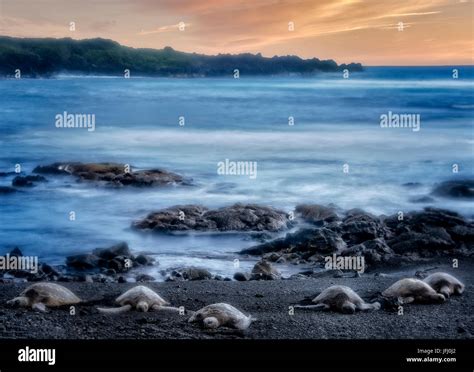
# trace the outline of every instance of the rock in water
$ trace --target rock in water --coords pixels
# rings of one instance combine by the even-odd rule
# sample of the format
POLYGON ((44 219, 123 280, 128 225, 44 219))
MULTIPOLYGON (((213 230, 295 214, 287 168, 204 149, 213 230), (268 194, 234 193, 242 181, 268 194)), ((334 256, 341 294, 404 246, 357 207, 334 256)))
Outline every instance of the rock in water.
POLYGON ((297 216, 308 222, 319 225, 321 224, 333 222, 339 220, 339 217, 336 212, 334 207, 327 207, 315 204, 303 204, 296 206, 295 211, 297 216))
POLYGON ((73 162, 71 163, 55 163, 45 166, 38 166, 33 171, 33 173, 63 175, 72 175, 83 181, 91 181, 102 182, 111 186, 127 186, 142 187, 163 186, 175 184, 188 185, 192 182, 177 174, 162 169, 142 170, 134 170, 126 164, 114 163, 83 163, 73 162))
POLYGON ((439 184, 434 188, 432 193, 435 195, 444 197, 448 198, 465 199, 470 199, 474 198, 474 180, 457 180, 453 181, 446 181, 439 184))
POLYGON ((269 207, 251 204, 235 204, 235 205, 214 210, 209 210, 203 206, 195 205, 191 205, 177 206, 151 213, 143 219, 133 223, 132 227, 142 230, 149 230, 157 232, 162 232, 187 231, 191 230, 198 231, 269 231, 273 232, 285 229, 291 224, 288 219, 285 212, 269 207))
POLYGON ((12 181, 12 186, 17 187, 31 187, 35 186, 35 182, 47 182, 46 178, 40 175, 29 175, 27 176, 16 176, 12 181))
POLYGON ((314 229, 301 229, 293 233, 289 233, 283 238, 276 239, 270 242, 266 243, 242 250, 240 254, 260 255, 271 252, 277 252, 281 251, 290 252, 305 252, 311 254, 317 253, 318 252, 326 254, 337 252, 346 248, 346 244, 336 232, 326 228, 316 228, 314 229))
POLYGON ((6 186, 0 186, 0 195, 1 195, 11 194, 16 192, 18 191, 14 188, 6 186))

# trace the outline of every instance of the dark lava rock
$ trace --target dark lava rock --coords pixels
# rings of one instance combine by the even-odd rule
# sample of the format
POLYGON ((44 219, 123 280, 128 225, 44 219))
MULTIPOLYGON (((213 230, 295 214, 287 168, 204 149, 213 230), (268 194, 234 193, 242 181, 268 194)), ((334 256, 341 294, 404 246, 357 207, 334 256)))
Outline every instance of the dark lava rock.
POLYGON ((169 208, 156 212, 151 213, 144 219, 133 223, 133 227, 140 229, 147 229, 155 231, 164 232, 195 230, 216 230, 215 222, 204 220, 203 215, 208 209, 202 206, 196 205, 185 205, 183 206, 177 206, 169 208))
POLYGON ((98 248, 93 250, 93 254, 103 259, 108 260, 114 259, 115 257, 119 256, 123 256, 128 258, 132 257, 130 250, 127 243, 125 242, 121 242, 117 244, 107 248, 98 248))
POLYGON ((432 193, 438 196, 450 198, 465 199, 470 199, 474 198, 474 180, 457 180, 455 181, 446 181, 439 184, 435 186, 432 193))
POLYGON ((72 175, 82 181, 90 181, 103 182, 111 186, 126 186, 143 187, 162 186, 175 184, 188 185, 192 182, 177 174, 162 169, 142 170, 127 169, 126 164, 114 163, 84 163, 72 162, 70 163, 56 163, 49 165, 36 167, 32 172, 43 174, 55 174, 72 175), (130 172, 125 171, 130 170, 130 172))
POLYGON ((40 175, 29 175, 27 176, 16 176, 12 181, 12 186, 17 187, 31 187, 35 186, 35 182, 47 182, 46 178, 40 175))
POLYGON ((435 202, 435 199, 431 197, 427 196, 420 196, 422 197, 417 197, 410 199, 410 202, 414 203, 418 203, 423 204, 431 203, 435 202))
POLYGON ((424 211, 407 213, 400 222, 397 215, 389 217, 385 220, 386 225, 392 229, 394 233, 392 238, 387 240, 387 244, 397 253, 416 252, 422 256, 429 257, 441 253, 466 253, 472 250, 474 246, 474 224, 465 220, 462 216, 454 212, 433 208, 425 208, 424 211))
POLYGON ((355 244, 359 244, 365 241, 380 238, 384 239, 391 235, 390 231, 378 217, 372 215, 359 210, 352 210, 348 212, 347 216, 339 227, 338 231, 340 231, 343 240, 350 245, 355 244))
POLYGON ((15 257, 22 257, 23 255, 22 250, 21 252, 20 248, 16 247, 8 254, 12 257, 14 256, 15 257))
POLYGON ((172 270, 170 274, 166 279, 166 281, 188 281, 207 280, 212 279, 213 275, 207 270, 203 268, 191 267, 181 268, 172 270))
POLYGON ((136 279, 136 282, 146 282, 155 281, 155 278, 153 276, 145 274, 139 274, 141 275, 137 275, 135 279, 136 279))
POLYGON ((203 206, 195 205, 191 205, 177 206, 151 213, 144 219, 133 223, 133 227, 139 229, 160 232, 186 231, 190 230, 201 231, 279 231, 287 228, 290 224, 288 220, 285 212, 268 207, 250 204, 235 204, 235 205, 214 210, 209 210, 203 206))
POLYGON ((19 173, 13 172, 0 172, 0 177, 6 177, 16 175, 19 173))
POLYGON ((89 254, 81 254, 67 257, 66 261, 66 265, 70 268, 81 270, 98 271, 99 269, 106 273, 106 275, 114 275, 117 273, 123 273, 138 265, 153 265, 155 261, 154 259, 145 255, 140 255, 135 258, 132 254, 126 242, 121 242, 110 247, 104 248, 96 248, 89 254), (108 274, 105 270, 111 270, 108 274))
POLYGON ((89 270, 94 269, 105 266, 106 261, 93 254, 81 254, 77 255, 69 256, 66 259, 66 266, 79 270, 89 270))
POLYGON ((3 194, 11 194, 16 192, 18 191, 14 188, 6 186, 0 186, 0 195, 3 194))
POLYGON ((250 280, 251 275, 248 273, 240 272, 236 272, 233 277, 236 281, 246 281, 250 280))
POLYGON ((301 229, 293 233, 289 233, 283 238, 276 239, 270 242, 266 243, 242 250, 240 254, 261 255, 266 253, 283 251, 292 253, 297 252, 306 252, 312 254, 319 252, 320 253, 331 253, 339 251, 346 248, 346 244, 336 232, 326 228, 310 228, 308 229, 301 229))
POLYGON ((281 275, 268 261, 262 260, 258 262, 254 265, 254 266, 251 273, 251 280, 272 280, 281 279, 281 275))
POLYGON ((394 256, 394 251, 386 244, 384 240, 380 239, 374 239, 358 244, 346 249, 341 252, 341 256, 363 256, 367 267, 373 267, 383 263, 388 264, 390 263, 394 256))
POLYGON ((157 261, 155 259, 146 255, 140 254, 135 258, 135 262, 140 265, 146 266, 150 266, 155 264, 154 263, 157 261))
POLYGON ((300 217, 307 222, 319 225, 326 223, 334 222, 339 220, 339 217, 336 212, 334 207, 328 207, 315 204, 304 204, 298 205, 295 209, 296 215, 300 217))

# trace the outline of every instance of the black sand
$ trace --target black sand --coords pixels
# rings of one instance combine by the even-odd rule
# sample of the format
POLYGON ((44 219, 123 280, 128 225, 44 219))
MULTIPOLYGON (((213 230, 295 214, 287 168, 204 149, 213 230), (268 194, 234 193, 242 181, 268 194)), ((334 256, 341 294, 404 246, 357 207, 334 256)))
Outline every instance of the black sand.
POLYGON ((449 260, 445 258, 444 263, 436 262, 420 267, 409 268, 403 273, 385 273, 389 276, 376 276, 372 273, 363 275, 359 278, 332 278, 269 281, 231 282, 213 280, 188 282, 146 283, 175 306, 182 306, 191 310, 196 310, 210 303, 227 302, 259 319, 244 333, 224 328, 213 331, 207 331, 187 322, 187 316, 175 313, 159 312, 140 313, 135 311, 113 316, 98 313, 94 306, 113 306, 113 300, 120 294, 135 284, 75 283, 60 283, 71 289, 80 297, 87 300, 96 299, 95 303, 77 305, 76 315, 70 315, 68 308, 55 309, 46 314, 24 309, 13 309, 6 306, 6 301, 16 296, 29 283, 13 284, 0 284, 0 338, 83 339, 171 339, 238 338, 261 339, 455 339, 474 338, 474 262, 461 261, 458 270, 448 267, 449 260), (466 285, 465 294, 452 297, 442 305, 404 305, 404 315, 382 310, 373 312, 348 315, 295 309, 295 315, 289 315, 289 306, 309 297, 313 297, 330 285, 341 284, 350 286, 363 298, 367 300, 373 295, 383 290, 400 278, 412 276, 418 270, 437 267, 436 271, 447 271, 461 279, 466 285))

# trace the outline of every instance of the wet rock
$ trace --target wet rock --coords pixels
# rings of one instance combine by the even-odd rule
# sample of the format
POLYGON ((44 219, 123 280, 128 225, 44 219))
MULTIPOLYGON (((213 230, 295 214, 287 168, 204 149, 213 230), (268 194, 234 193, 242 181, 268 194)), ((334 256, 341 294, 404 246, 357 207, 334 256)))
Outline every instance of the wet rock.
POLYGON ((0 195, 5 194, 11 194, 16 192, 18 191, 14 188, 6 186, 0 186, 0 195))
POLYGON ((156 260, 152 257, 145 255, 141 254, 135 257, 135 262, 140 265, 147 266, 151 266, 155 264, 156 260))
POLYGON ((113 270, 115 274, 116 273, 121 273, 126 271, 132 267, 132 264, 129 258, 125 256, 117 256, 107 262, 106 267, 113 270))
POLYGON ((39 270, 47 276, 50 277, 54 276, 59 277, 60 275, 60 274, 56 269, 49 265, 44 263, 41 263, 39 266, 39 270))
POLYGON ((347 217, 343 221, 338 231, 340 231, 342 238, 350 245, 359 244, 365 241, 380 238, 384 239, 390 236, 391 234, 389 230, 379 218, 360 210, 352 210, 347 213, 347 217))
POLYGON ((133 223, 133 228, 151 230, 159 232, 167 232, 193 230, 216 230, 216 224, 203 218, 204 213, 209 210, 203 206, 195 205, 183 205, 181 206, 177 206, 151 213, 144 219, 133 223))
POLYGON ((0 172, 0 177, 6 177, 16 175, 19 173, 13 172, 0 172))
POLYGON ((176 269, 171 271, 170 275, 166 279, 166 281, 188 281, 207 280, 212 279, 213 275, 207 270, 203 268, 193 267, 187 267, 183 268, 176 269))
MULTIPOLYGON (((113 274, 106 274, 109 275, 114 275, 117 273, 125 272, 137 265, 135 262, 135 258, 131 253, 127 243, 121 242, 110 247, 104 248, 96 248, 89 254, 81 254, 67 257, 66 262, 67 267, 77 270, 83 270, 96 271, 100 269, 105 272, 105 270, 113 270, 113 274)), ((142 263, 144 258, 142 257, 142 263)))
POLYGON ((435 202, 435 199, 431 197, 427 196, 420 196, 422 197, 417 197, 410 199, 410 202, 414 203, 418 203, 423 204, 431 203, 435 202))
POLYGON ((93 250, 93 254, 103 259, 108 260, 114 259, 115 257, 119 256, 123 256, 128 258, 132 257, 130 250, 127 243, 125 242, 121 242, 117 244, 107 248, 98 248, 93 250))
POLYGON ((16 247, 8 254, 12 257, 22 257, 23 255, 22 250, 21 252, 20 248, 16 247))
POLYGON ((338 216, 334 207, 328 207, 315 204, 302 204, 295 207, 296 215, 300 217, 307 222, 319 225, 326 223, 334 222, 339 220, 339 216, 338 216))
POLYGON ((281 279, 281 275, 271 264, 271 263, 265 260, 260 260, 262 261, 257 262, 253 268, 251 272, 251 280, 274 280, 281 279))
POLYGON ((32 172, 42 174, 53 174, 72 175, 81 181, 89 181, 102 182, 111 186, 127 186, 142 187, 163 186, 175 184, 190 185, 191 181, 177 174, 162 169, 140 170, 134 170, 125 164, 117 163, 84 163, 72 162, 70 163, 54 163, 50 165, 36 167, 32 172))
POLYGON ((311 255, 317 252, 322 253, 332 253, 343 249, 347 246, 345 243, 337 233, 327 228, 319 228, 315 229, 301 229, 293 233, 289 233, 283 238, 276 239, 270 242, 266 243, 242 250, 241 254, 260 255, 271 252, 278 252, 283 251, 292 253, 297 252, 307 252, 311 255))
POLYGON ((424 211, 407 213, 400 221, 397 214, 388 218, 385 222, 387 226, 391 228, 394 233, 392 238, 387 240, 387 244, 397 253, 404 254, 408 252, 416 252, 425 257, 431 257, 440 253, 450 253, 454 252, 461 253, 466 253, 470 251, 474 248, 474 224, 466 220, 457 213, 440 209, 432 208, 425 208, 424 211))
POLYGON ((155 278, 153 276, 145 274, 140 274, 135 277, 137 283, 138 282, 146 282, 155 281, 155 278))
POLYGON ((47 182, 46 178, 40 175, 30 175, 26 176, 16 176, 12 181, 12 186, 17 187, 34 187, 36 182, 47 182))
POLYGON ((104 260, 93 254, 81 254, 77 255, 69 256, 66 259, 66 266, 79 270, 88 270, 95 269, 101 267, 105 265, 105 260, 104 260))
POLYGON ((287 228, 291 224, 288 220, 285 212, 274 209, 269 207, 251 204, 235 204, 235 205, 214 210, 209 210, 203 206, 195 205, 187 205, 177 206, 151 213, 145 218, 139 221, 134 222, 132 227, 143 230, 151 230, 157 232, 168 232, 193 230, 199 231, 279 231, 287 228))
POLYGON ((281 259, 283 259, 283 261, 287 261, 278 253, 276 252, 269 252, 271 253, 264 254, 262 258, 267 261, 272 262, 277 262, 281 259))
POLYGON ((246 281, 250 280, 251 275, 248 273, 240 272, 236 272, 233 277, 236 281, 246 281))
POLYGON ((70 174, 70 172, 66 170, 67 164, 68 163, 53 163, 53 164, 42 166, 37 166, 33 171, 33 173, 41 174, 62 175, 66 175, 70 174))
POLYGON ((374 267, 382 263, 390 263, 394 255, 394 251, 386 244, 384 240, 380 239, 375 239, 373 240, 369 240, 357 245, 351 247, 346 249, 341 252, 341 256, 363 256, 366 265, 366 269, 370 267, 374 267))
POLYGON ((474 198, 474 180, 455 180, 451 181, 446 181, 436 185, 432 192, 435 195, 448 198, 463 199, 470 199, 474 198))

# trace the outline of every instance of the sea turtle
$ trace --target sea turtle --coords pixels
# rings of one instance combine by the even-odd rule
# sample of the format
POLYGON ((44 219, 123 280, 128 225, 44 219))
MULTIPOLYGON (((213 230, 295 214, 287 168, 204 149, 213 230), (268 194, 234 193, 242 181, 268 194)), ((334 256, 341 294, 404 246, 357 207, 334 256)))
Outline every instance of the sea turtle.
POLYGON ((97 308, 101 313, 116 314, 132 310, 134 308, 139 311, 146 312, 149 310, 170 310, 179 312, 179 308, 165 306, 169 304, 169 303, 151 289, 145 286, 139 285, 128 290, 119 296, 114 302, 122 306, 115 308, 97 308))
POLYGON ((257 320, 251 316, 247 316, 239 310, 231 305, 224 303, 216 303, 204 307, 196 312, 189 318, 188 322, 198 322, 206 328, 216 329, 221 326, 224 326, 241 330, 245 330, 250 326, 251 322, 257 320))
POLYGON ((322 310, 331 310, 344 313, 351 314, 355 313, 358 309, 360 311, 379 310, 380 308, 380 302, 375 302, 371 304, 367 303, 355 292, 349 287, 341 285, 334 285, 324 290, 316 297, 312 301, 313 305, 294 305, 294 308, 322 310))
POLYGON ((458 279, 447 273, 442 272, 438 272, 430 275, 423 280, 426 283, 430 286, 437 292, 445 296, 445 298, 449 298, 451 294, 459 295, 463 293, 465 285, 458 280, 458 279))
POLYGON ((413 302, 422 303, 441 303, 445 301, 445 296, 436 292, 432 287, 422 280, 409 278, 405 278, 398 281, 382 292, 382 296, 389 299, 399 298, 401 303, 404 304, 413 302))
POLYGON ((29 307, 45 312, 47 307, 55 307, 80 303, 82 301, 72 292, 63 286, 53 283, 36 283, 29 286, 17 297, 7 302, 7 304, 12 306, 29 307))

